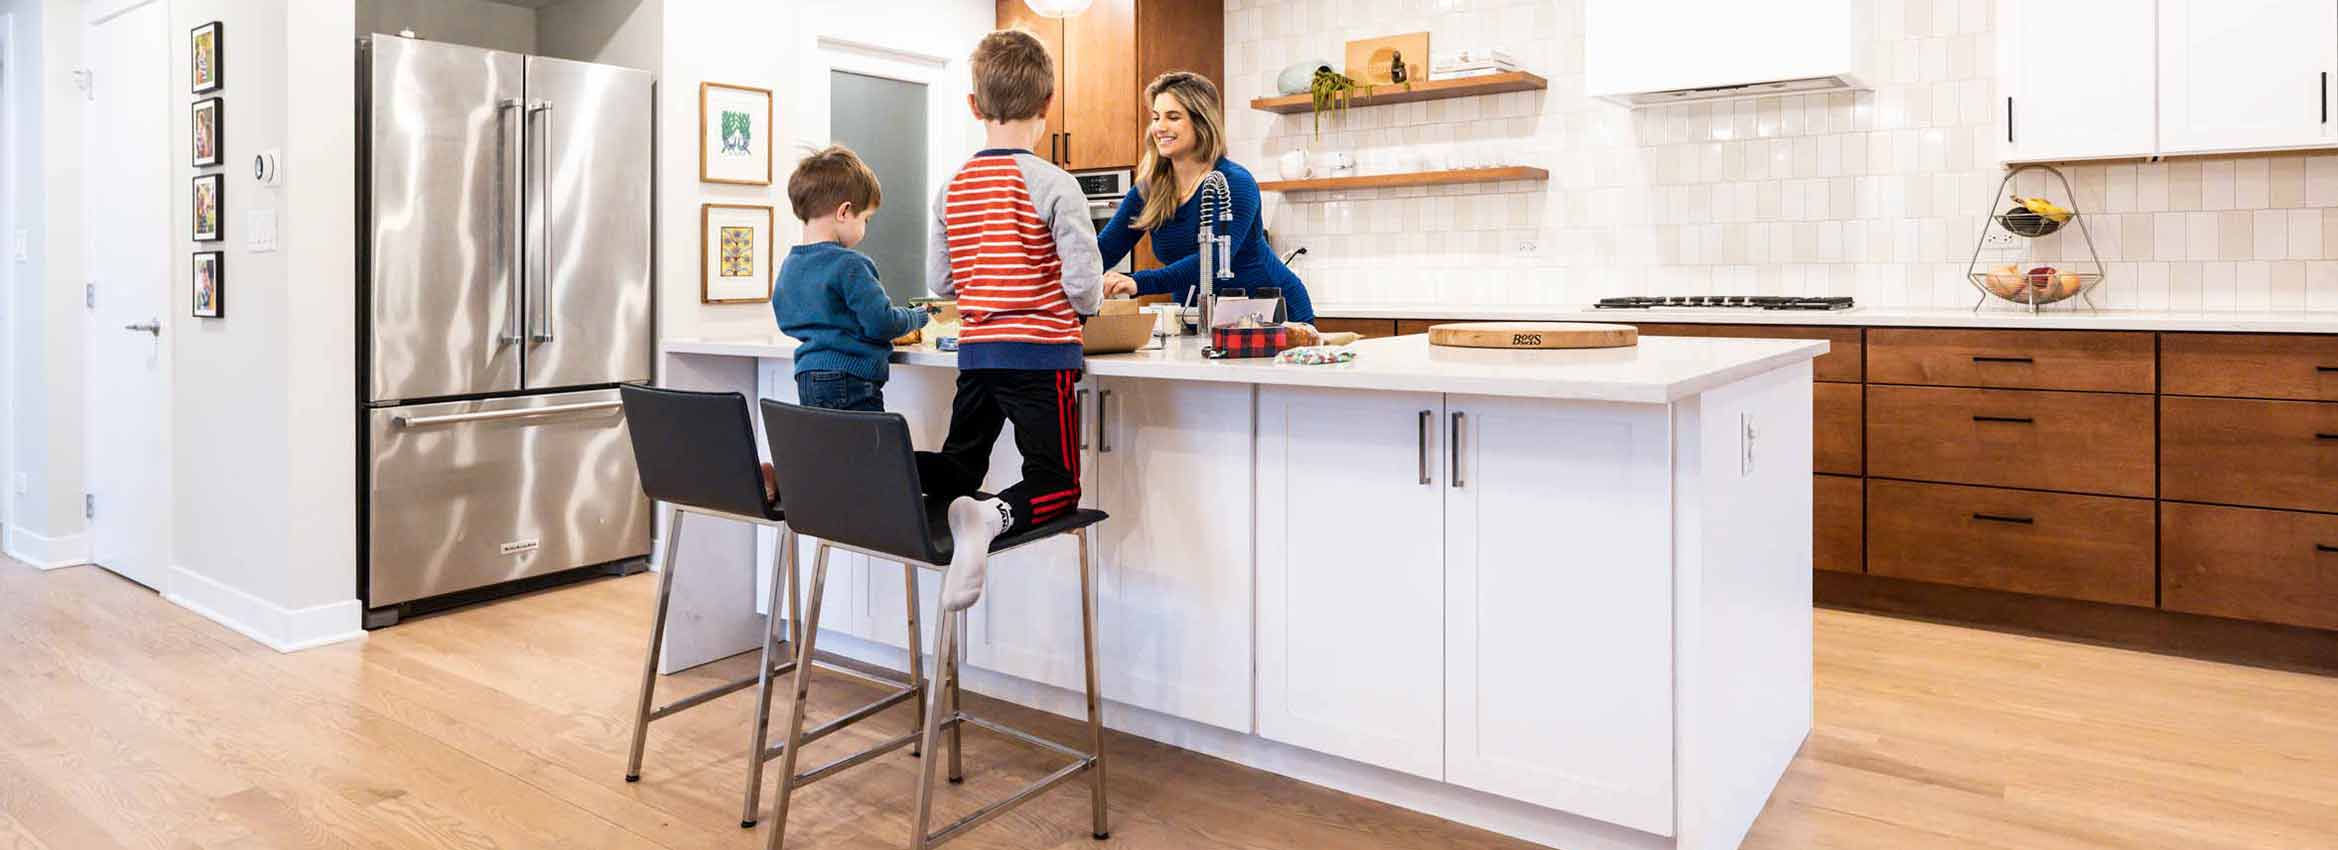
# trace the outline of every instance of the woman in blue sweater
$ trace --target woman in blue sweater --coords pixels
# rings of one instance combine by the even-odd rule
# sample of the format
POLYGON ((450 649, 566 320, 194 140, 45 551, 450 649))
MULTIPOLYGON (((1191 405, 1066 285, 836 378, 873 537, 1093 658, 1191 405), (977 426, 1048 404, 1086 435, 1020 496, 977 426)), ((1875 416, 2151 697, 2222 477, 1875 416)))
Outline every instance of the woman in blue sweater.
POLYGON ((1218 223, 1218 233, 1231 237, 1231 280, 1218 280, 1217 288, 1241 288, 1255 293, 1262 287, 1280 287, 1290 321, 1313 322, 1315 314, 1303 282, 1275 255, 1263 232, 1259 186, 1246 169, 1227 158, 1219 90, 1207 78, 1187 72, 1171 72, 1158 77, 1145 89, 1152 106, 1147 148, 1137 172, 1138 183, 1097 238, 1106 268, 1118 265, 1146 232, 1152 235, 1153 254, 1166 266, 1129 275, 1110 273, 1105 280, 1106 294, 1167 294, 1184 304, 1198 282, 1199 183, 1213 170, 1224 173, 1231 192, 1232 221, 1218 223))

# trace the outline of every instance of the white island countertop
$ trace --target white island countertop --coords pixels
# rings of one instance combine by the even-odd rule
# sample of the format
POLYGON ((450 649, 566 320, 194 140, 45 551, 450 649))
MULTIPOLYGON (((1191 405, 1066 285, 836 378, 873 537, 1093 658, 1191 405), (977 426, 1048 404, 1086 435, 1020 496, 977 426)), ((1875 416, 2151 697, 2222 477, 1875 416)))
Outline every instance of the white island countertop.
POLYGON ((1995 329, 2112 330, 2188 332, 2303 333, 2338 334, 2338 311, 2274 310, 2204 310, 2084 309, 2052 304, 2034 315, 2015 305, 1993 302, 1977 312, 1967 308, 1859 307, 1836 311, 1775 310, 1720 308, 1599 309, 1586 306, 1466 306, 1317 303, 1318 316, 1357 319, 1431 319, 1457 321, 1579 321, 1625 323, 1769 324, 1814 326, 1917 327, 1995 329))
MULTIPOLYGON (((1363 340, 1350 346, 1358 357, 1346 364, 1307 366, 1276 363, 1273 358, 1209 359, 1202 356, 1198 338, 1178 337, 1167 348, 1087 357, 1087 373, 1100 376, 1367 390, 1460 393, 1533 398, 1667 404, 1792 363, 1813 359, 1829 350, 1825 341, 1643 337, 1635 347, 1608 349, 1525 351, 1432 347, 1424 335, 1363 340)), ((790 359, 798 341, 778 334, 751 337, 665 340, 666 353, 790 359)), ((891 362, 902 365, 955 367, 957 354, 922 346, 896 347, 891 362)))

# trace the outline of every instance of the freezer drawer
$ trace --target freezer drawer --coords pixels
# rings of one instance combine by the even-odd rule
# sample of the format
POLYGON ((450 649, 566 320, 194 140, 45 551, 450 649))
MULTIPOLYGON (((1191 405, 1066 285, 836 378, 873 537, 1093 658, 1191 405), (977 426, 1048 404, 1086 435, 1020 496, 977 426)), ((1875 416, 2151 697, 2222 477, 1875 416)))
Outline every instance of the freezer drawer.
POLYGON ((650 545, 651 508, 642 491, 616 390, 594 391, 409 406, 369 410, 368 607, 378 608, 537 575, 647 555, 650 545))

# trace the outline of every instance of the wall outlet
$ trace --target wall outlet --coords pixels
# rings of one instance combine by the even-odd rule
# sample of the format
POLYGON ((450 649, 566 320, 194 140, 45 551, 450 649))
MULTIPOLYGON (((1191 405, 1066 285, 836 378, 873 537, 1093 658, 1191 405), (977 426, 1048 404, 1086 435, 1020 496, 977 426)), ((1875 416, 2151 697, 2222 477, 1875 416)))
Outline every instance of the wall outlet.
POLYGON ((1536 254, 1538 250, 1538 243, 1533 240, 1521 240, 1516 243, 1515 250, 1518 255, 1527 256, 1536 254))
POLYGON ((2019 245, 2017 236, 2001 229, 1991 228, 1985 232, 1982 241, 1982 247, 1984 251, 1993 252, 2005 252, 2017 250, 2019 245))
POLYGON ((13 255, 15 262, 24 263, 29 261, 30 247, 30 238, 28 230, 19 228, 13 232, 13 255))

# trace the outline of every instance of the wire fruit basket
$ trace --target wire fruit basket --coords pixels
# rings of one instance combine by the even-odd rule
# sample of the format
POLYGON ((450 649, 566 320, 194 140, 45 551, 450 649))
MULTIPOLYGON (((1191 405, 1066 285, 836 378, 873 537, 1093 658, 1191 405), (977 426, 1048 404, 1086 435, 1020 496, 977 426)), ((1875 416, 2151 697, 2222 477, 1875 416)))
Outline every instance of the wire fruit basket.
POLYGON ((2041 306, 2077 298, 2090 309, 2098 309, 2090 293, 2107 279, 2106 269, 2093 242, 2084 211, 2079 208, 2069 180, 2059 169, 2044 165, 2020 165, 2009 170, 1997 188, 1996 197, 2004 198, 2017 177, 2028 171, 2040 171, 2052 176, 2069 202, 2070 215, 2061 221, 2019 206, 1991 216, 1980 232, 1965 276, 1980 295, 1972 310, 1977 313, 1993 297, 2026 307, 2035 314, 2041 306), (2072 224, 2085 244, 2086 256, 2075 268, 2063 268, 2036 258, 1984 267, 1981 256, 1989 244, 1992 229, 1999 229, 2030 244, 2068 229, 2072 224))

